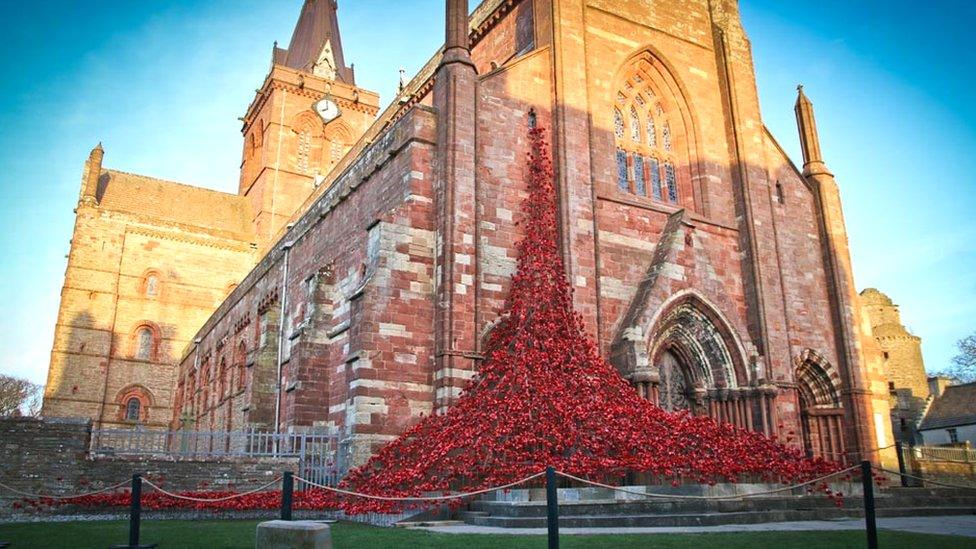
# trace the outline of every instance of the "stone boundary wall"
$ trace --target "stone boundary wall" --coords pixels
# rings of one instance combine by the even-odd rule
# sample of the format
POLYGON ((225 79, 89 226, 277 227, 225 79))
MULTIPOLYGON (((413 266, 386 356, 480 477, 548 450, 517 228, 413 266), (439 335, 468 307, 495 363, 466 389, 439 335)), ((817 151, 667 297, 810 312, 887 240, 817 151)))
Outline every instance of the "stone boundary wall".
MULTIPOLYGON (((124 457, 118 456, 93 456, 88 452, 91 433, 91 422, 87 420, 56 418, 13 418, 0 420, 0 482, 22 491, 51 495, 69 495, 96 490, 129 478, 137 472, 169 490, 249 490, 271 480, 285 470, 297 470, 297 458, 216 458, 204 460, 159 456, 124 457)), ((0 516, 11 515, 14 495, 0 487, 0 516)))

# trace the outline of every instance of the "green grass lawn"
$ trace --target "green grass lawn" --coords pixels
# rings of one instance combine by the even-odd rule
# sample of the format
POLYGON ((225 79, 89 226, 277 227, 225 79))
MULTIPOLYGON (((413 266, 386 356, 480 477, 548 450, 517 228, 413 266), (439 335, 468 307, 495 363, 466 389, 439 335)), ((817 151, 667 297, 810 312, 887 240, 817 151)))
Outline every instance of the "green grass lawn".
MULTIPOLYGON (((865 546, 865 534, 860 531, 843 532, 789 532, 627 535, 563 536, 560 543, 562 548, 687 548, 720 547, 724 549, 774 547, 778 549, 835 547, 840 548, 861 548, 865 546)), ((425 531, 372 527, 348 523, 333 524, 333 542, 336 549, 374 547, 391 548, 408 547, 412 549, 432 548, 437 549, 459 548, 468 549, 495 548, 546 548, 546 536, 478 535, 460 535, 433 533, 425 531)), ((127 542, 128 525, 122 521, 87 522, 0 524, 0 541, 11 541, 11 549, 28 548, 58 549, 63 548, 103 548, 127 542)), ((162 548, 199 548, 208 549, 253 548, 256 521, 228 521, 145 521, 142 526, 142 543, 155 542, 162 548)), ((883 549, 937 547, 945 549, 969 547, 976 548, 976 539, 881 531, 879 544, 883 549)))

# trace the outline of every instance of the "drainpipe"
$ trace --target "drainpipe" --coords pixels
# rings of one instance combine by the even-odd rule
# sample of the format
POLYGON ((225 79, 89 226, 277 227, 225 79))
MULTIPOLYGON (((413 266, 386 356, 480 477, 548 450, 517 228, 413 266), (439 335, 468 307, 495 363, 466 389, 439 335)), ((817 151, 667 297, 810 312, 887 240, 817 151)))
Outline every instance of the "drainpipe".
MULTIPOLYGON (((280 416, 282 397, 283 346, 285 339, 284 326, 287 302, 287 291, 286 287, 289 268, 289 254, 290 250, 294 244, 294 240, 283 243, 282 248, 284 255, 281 283, 281 287, 278 342, 277 352, 276 397, 274 422, 274 435, 280 434, 280 416)), ((275 439, 275 454, 277 454, 278 444, 277 436, 275 439)))

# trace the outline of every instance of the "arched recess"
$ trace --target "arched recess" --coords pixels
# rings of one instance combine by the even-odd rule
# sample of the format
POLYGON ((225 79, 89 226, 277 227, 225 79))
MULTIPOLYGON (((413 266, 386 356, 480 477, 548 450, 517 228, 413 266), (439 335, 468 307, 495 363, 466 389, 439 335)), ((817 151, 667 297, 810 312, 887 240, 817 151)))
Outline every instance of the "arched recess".
POLYGON ((768 403, 762 390, 754 384, 748 373, 742 345, 723 315, 694 291, 688 290, 668 300, 655 317, 646 339, 647 357, 644 371, 631 376, 640 394, 669 411, 686 409, 694 415, 709 416, 717 421, 728 422, 747 429, 765 430, 768 403))
POLYGON ((698 184, 702 179, 701 167, 698 161, 700 137, 692 110, 688 106, 689 93, 676 77, 674 71, 653 47, 648 45, 637 50, 622 64, 614 79, 610 109, 605 115, 613 134, 614 149, 612 155, 614 192, 623 193, 632 198, 671 205, 703 213, 703 191, 698 184))
POLYGON ((322 168, 323 150, 323 122, 317 115, 309 111, 305 111, 298 114, 293 118, 290 126, 294 134, 295 144, 295 168, 298 173, 311 176, 315 174, 316 170, 322 168))
POLYGON ((152 406, 154 405, 154 399, 152 394, 148 389, 141 385, 134 384, 125 387, 117 393, 115 401, 117 408, 117 418, 119 422, 136 423, 145 423, 149 419, 152 406))
POLYGON ((142 321, 134 327, 129 336, 129 343, 130 357, 135 360, 151 362, 155 362, 159 361, 159 357, 161 345, 161 330, 155 323, 148 321, 142 321))
POLYGON ((794 359, 795 367, 794 375, 797 388, 797 396, 801 419, 801 436, 805 450, 808 455, 840 462, 846 461, 846 453, 844 441, 845 425, 844 412, 839 389, 839 376, 832 364, 821 355, 811 349, 805 349, 794 359))

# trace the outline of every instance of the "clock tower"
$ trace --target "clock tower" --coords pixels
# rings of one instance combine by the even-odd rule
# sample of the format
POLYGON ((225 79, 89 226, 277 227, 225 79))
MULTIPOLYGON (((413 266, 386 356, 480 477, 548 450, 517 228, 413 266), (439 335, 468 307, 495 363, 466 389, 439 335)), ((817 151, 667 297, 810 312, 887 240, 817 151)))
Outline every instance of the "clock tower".
POLYGON ((378 94, 356 87, 353 67, 346 66, 338 26, 336 0, 306 0, 287 49, 274 46, 270 71, 243 118, 244 143, 238 192, 250 199, 252 221, 259 246, 263 248, 273 241, 281 229, 316 189, 331 183, 333 170, 375 119, 379 105, 378 94))

